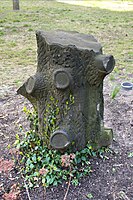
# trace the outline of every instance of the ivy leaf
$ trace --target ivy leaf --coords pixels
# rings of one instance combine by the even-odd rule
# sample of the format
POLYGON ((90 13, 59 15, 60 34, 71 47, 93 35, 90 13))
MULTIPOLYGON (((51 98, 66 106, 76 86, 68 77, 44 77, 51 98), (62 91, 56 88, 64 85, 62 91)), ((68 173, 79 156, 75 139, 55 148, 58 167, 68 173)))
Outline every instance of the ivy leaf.
POLYGON ((86 198, 92 199, 93 197, 94 196, 90 193, 86 195, 88 197, 86 198))
POLYGON ((86 157, 84 156, 83 156, 80 158, 84 161, 86 161, 86 157))
POLYGON ((29 182, 28 186, 30 187, 28 188, 32 188, 33 187, 33 183, 29 182))
POLYGON ((36 154, 33 154, 32 159, 33 162, 36 163, 37 163, 36 156, 36 154))
POLYGON ((36 177, 39 176, 39 172, 34 172, 34 174, 32 174, 36 177))
POLYGON ((78 158, 77 161, 77 163, 80 163, 81 162, 81 158, 78 158))
POLYGON ((19 140, 20 139, 18 134, 16 134, 16 139, 19 140))
POLYGON ((93 157, 96 157, 96 152, 92 152, 94 151, 91 152, 93 157))
POLYGON ((78 179, 74 178, 72 181, 72 184, 75 186, 77 186, 79 182, 78 179))
POLYGON ((133 156, 133 152, 131 152, 128 154, 128 158, 132 158, 133 156))
POLYGON ((30 169, 33 169, 34 167, 35 166, 31 163, 30 165, 30 169))
POLYGON ((46 180, 45 178, 42 178, 42 183, 45 184, 46 180))
POLYGON ((46 156, 46 162, 49 163, 50 159, 49 155, 47 158, 46 156))
POLYGON ((38 156, 37 159, 39 161, 41 161, 42 158, 40 157, 42 156, 38 156))
POLYGON ((26 162, 27 165, 30 165, 31 163, 31 161, 29 157, 26 162))
POLYGON ((57 186, 58 184, 57 180, 56 179, 53 183, 53 186, 57 186))

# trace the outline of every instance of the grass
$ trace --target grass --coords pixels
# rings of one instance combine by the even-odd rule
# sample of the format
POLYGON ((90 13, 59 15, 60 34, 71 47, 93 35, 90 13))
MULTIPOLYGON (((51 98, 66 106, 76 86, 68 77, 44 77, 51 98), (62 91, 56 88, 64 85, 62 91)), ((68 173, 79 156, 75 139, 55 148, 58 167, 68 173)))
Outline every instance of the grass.
POLYGON ((92 34, 96 37, 103 47, 103 51, 107 54, 113 54, 116 60, 116 67, 110 78, 114 80, 123 79, 133 80, 132 74, 133 62, 133 40, 132 35, 133 23, 133 11, 113 11, 106 9, 102 9, 98 7, 99 4, 95 5, 96 7, 77 6, 73 5, 65 4, 53 1, 37 0, 26 0, 20 1, 20 11, 12 11, 12 1, 8 0, 1 1, 0 14, 0 58, 2 61, 0 67, 1 85, 13 85, 17 86, 21 84, 25 80, 36 71, 36 64, 37 60, 35 30, 53 30, 58 29, 78 31, 83 33, 92 34))
POLYGON ((133 9, 133 2, 132 0, 128 1, 122 0, 105 0, 107 1, 103 0, 81 0, 83 1, 79 0, 58 0, 56 1, 62 2, 66 2, 70 4, 79 5, 90 7, 98 7, 104 9, 108 9, 114 11, 132 11, 133 9))

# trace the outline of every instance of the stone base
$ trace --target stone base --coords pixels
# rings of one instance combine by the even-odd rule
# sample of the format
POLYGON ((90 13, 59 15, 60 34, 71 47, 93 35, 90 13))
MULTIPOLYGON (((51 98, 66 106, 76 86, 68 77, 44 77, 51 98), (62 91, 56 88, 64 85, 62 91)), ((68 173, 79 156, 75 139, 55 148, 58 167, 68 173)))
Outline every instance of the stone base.
POLYGON ((98 142, 98 148, 101 147, 105 147, 109 146, 112 142, 113 138, 113 130, 110 128, 104 128, 102 133, 101 134, 101 135, 98 142))

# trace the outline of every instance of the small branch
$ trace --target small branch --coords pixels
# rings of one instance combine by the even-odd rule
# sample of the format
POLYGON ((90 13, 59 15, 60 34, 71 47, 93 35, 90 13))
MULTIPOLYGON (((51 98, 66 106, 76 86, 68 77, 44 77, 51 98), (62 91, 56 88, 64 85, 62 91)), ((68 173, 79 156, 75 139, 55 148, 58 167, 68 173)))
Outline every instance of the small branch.
POLYGON ((68 194, 71 182, 71 176, 70 176, 68 184, 67 191, 66 192, 63 200, 66 200, 66 198, 68 194))
MULTIPOLYGON (((20 170, 19 173, 22 178, 24 182, 25 187, 27 195, 29 200, 31 200, 29 193, 28 187, 26 183, 25 179, 20 170)), ((19 166, 20 164, 18 157, 17 156, 16 161, 17 159, 19 166)))
POLYGON ((28 187, 25 180, 23 176, 22 177, 24 181, 25 186, 27 195, 29 200, 31 200, 28 189, 28 187))

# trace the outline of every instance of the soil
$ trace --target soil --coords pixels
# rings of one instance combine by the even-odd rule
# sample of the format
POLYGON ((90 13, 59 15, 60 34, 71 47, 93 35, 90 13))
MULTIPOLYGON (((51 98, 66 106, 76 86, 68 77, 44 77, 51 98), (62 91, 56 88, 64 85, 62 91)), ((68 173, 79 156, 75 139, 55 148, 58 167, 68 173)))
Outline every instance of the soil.
MULTIPOLYGON (((85 200, 89 199, 98 200, 133 200, 133 156, 130 156, 133 151, 133 90, 127 91, 121 89, 119 93, 115 99, 111 100, 109 93, 111 91, 111 87, 110 83, 108 79, 106 79, 105 82, 106 87, 104 87, 105 111, 105 126, 113 128, 114 134, 114 139, 110 147, 113 151, 113 154, 108 155, 107 159, 103 160, 99 158, 91 159, 91 163, 93 171, 90 175, 81 179, 79 186, 75 187, 71 185, 70 186, 66 200, 85 200)), ((21 123, 26 130, 28 126, 24 113, 22 111, 24 105, 30 105, 23 97, 16 95, 16 88, 10 87, 5 89, 1 89, 0 106, 1 106, 0 121, 1 132, 0 133, 0 157, 2 158, 12 160, 11 156, 7 147, 10 143, 12 145, 15 140, 16 133, 19 133, 19 135, 23 135, 23 132, 20 132, 19 126, 21 123)), ((42 186, 33 190, 29 191, 29 198, 25 189, 20 190, 20 200, 63 200, 66 193, 67 188, 67 184, 63 183, 57 187, 52 187, 45 190, 42 186)), ((19 182, 20 184, 22 181, 18 171, 14 168, 8 174, 0 172, 0 198, 1 200, 4 193, 9 193, 11 186, 19 182)))

